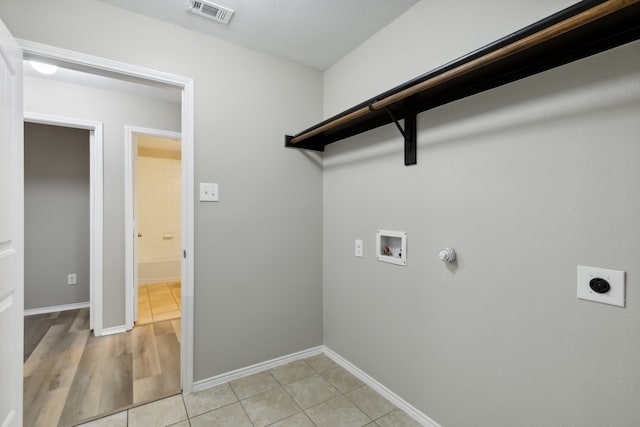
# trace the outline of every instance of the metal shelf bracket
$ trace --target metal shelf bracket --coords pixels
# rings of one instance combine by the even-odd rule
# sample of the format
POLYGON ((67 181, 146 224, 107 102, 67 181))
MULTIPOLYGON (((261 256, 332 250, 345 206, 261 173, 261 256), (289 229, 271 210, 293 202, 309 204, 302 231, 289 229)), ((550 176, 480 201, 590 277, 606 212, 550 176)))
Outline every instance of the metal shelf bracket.
MULTIPOLYGON (((404 130, 389 107, 386 105, 385 110, 404 138, 404 152, 405 166, 408 166, 417 164, 417 113, 414 111, 407 112, 404 119, 404 130)), ((369 109, 372 109, 371 105, 369 109)))

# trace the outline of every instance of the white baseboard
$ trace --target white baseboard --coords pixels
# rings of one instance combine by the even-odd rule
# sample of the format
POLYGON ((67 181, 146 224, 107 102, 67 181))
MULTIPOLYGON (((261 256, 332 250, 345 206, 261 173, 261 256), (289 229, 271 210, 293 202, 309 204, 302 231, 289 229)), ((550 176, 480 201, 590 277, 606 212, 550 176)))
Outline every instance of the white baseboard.
POLYGON ((402 410, 419 423, 426 427, 441 427, 441 426, 392 391, 387 388, 382 384, 330 349, 324 346, 323 352, 334 361, 359 379, 389 401, 402 410))
POLYGON ((169 277, 165 277, 153 278, 143 279, 139 280, 138 284, 141 285, 158 284, 162 284, 167 282, 171 282, 180 281, 182 277, 178 276, 173 276, 169 277))
POLYGON ((193 392, 195 392, 219 385, 289 363, 296 360, 302 359, 323 353, 328 357, 362 381, 422 425, 426 427, 442 427, 437 423, 376 380, 330 349, 323 345, 274 359, 198 381, 194 382, 193 387, 193 392))
POLYGON ((78 303, 68 304, 56 306, 45 307, 33 309, 24 309, 24 316, 29 316, 33 315, 51 313, 61 311, 65 311, 77 309, 87 308, 91 307, 89 302, 78 303))
POLYGON ((320 346, 305 350, 285 356, 280 357, 226 373, 211 377, 210 378, 194 382, 193 387, 194 392, 209 388, 235 380, 244 377, 283 365, 298 360, 313 356, 323 352, 325 346, 320 346))
POLYGON ((100 336, 103 336, 121 333, 128 331, 125 325, 119 325, 121 326, 117 326, 108 328, 103 328, 100 336))

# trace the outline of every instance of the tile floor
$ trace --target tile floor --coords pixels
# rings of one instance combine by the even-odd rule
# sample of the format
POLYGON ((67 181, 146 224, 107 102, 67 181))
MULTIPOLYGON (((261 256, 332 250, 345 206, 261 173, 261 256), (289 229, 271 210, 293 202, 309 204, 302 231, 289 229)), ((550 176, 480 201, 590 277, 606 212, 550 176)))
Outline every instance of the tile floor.
POLYGON ((180 281, 173 281, 175 282, 157 283, 138 286, 138 319, 135 325, 140 325, 160 321, 181 318, 181 285, 180 281))
POLYGON ((112 415, 83 425, 87 427, 157 427, 161 426, 184 427, 345 427, 415 427, 421 425, 323 354, 314 356, 191 394, 174 396, 112 415))

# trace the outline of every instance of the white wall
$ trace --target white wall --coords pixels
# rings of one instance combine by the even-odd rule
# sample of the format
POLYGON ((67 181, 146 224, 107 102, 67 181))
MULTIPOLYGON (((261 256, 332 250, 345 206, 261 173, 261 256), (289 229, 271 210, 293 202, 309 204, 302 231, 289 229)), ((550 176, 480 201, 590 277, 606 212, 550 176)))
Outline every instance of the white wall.
POLYGON ((324 116, 329 117, 370 98, 494 41, 577 2, 572 0, 503 0, 454 2, 445 0, 423 0, 324 72, 324 116))
POLYGON ((138 245, 138 279, 140 284, 154 283, 180 279, 181 253, 181 167, 180 152, 157 150, 139 150, 137 161, 137 215, 138 232, 141 236, 137 239, 138 245))
MULTIPOLYGON (((636 426, 640 417, 640 334, 640 222, 640 144, 640 42, 629 45, 418 115, 418 165, 404 167, 402 139, 393 124, 328 146, 324 163, 324 343, 393 390, 442 426, 636 426), (623 308, 576 300, 576 265, 598 266, 627 271, 627 307, 623 308), (408 266, 400 267, 375 261, 374 238, 378 228, 408 231, 408 266), (454 266, 438 261, 438 248, 454 246, 460 258, 454 266), (352 256, 355 238, 363 238, 365 258, 352 256)), ((568 5, 568 1, 526 1, 452 2, 424 0, 325 73, 325 116, 335 113, 568 5)))
POLYGON ((104 127, 104 210, 103 215, 104 231, 103 324, 105 328, 124 325, 125 319, 124 241, 124 175, 125 125, 180 131, 180 105, 171 102, 62 82, 40 78, 24 76, 24 109, 29 112, 102 122, 104 127))
MULTIPOLYGON (((132 13, 92 0, 58 0, 54 2, 31 0, 3 0, 0 4, 0 17, 17 37, 193 78, 195 89, 195 182, 216 182, 220 184, 221 202, 195 205, 195 381, 322 344, 322 310, 321 231, 322 223, 321 168, 315 159, 301 152, 284 148, 284 135, 302 129, 322 118, 322 74, 314 70, 132 13)), ((122 215, 115 193, 104 204, 122 215)), ((114 186, 121 186, 119 170, 110 175, 114 176, 114 186)), ((115 280, 123 280, 123 273, 117 270, 115 280)))
POLYGON ((181 190, 181 161, 178 159, 138 156, 138 230, 142 235, 138 243, 138 262, 179 259, 181 255, 181 190))

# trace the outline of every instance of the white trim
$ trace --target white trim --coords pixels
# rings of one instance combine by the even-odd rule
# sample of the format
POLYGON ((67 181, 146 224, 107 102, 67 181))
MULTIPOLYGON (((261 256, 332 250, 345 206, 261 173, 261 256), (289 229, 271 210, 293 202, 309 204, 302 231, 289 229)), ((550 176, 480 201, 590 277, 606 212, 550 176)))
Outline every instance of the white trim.
MULTIPOLYGON (((125 192, 125 285, 126 311, 125 324, 128 330, 132 329, 134 324, 134 287, 136 268, 135 262, 137 259, 134 246, 135 233, 138 228, 134 221, 133 215, 135 200, 134 181, 134 169, 133 165, 136 160, 137 145, 135 143, 134 134, 152 135, 152 136, 176 139, 180 139, 182 147, 182 134, 178 132, 125 125, 124 151, 125 159, 125 192)), ((184 163, 184 158, 181 162, 181 181, 185 179, 185 168, 189 169, 184 163)), ((180 280, 181 276, 174 279, 180 280)), ((185 225, 183 220, 181 227, 185 225)), ((182 189, 184 192, 184 185, 182 189)))
POLYGON ((428 427, 441 427, 441 426, 395 393, 338 354, 327 347, 323 345, 295 353, 270 360, 198 381, 194 382, 193 387, 193 392, 199 391, 216 386, 277 367, 298 360, 314 356, 318 354, 323 353, 335 362, 367 385, 423 426, 428 427))
POLYGON ((263 362, 243 368, 195 382, 193 387, 193 391, 199 391, 235 380, 244 377, 271 369, 298 360, 317 355, 324 351, 324 346, 319 346, 314 348, 309 349, 263 362))
POLYGON ((125 254, 125 325, 128 330, 132 329, 135 321, 133 313, 134 309, 133 302, 134 295, 133 291, 135 271, 134 266, 134 258, 136 257, 134 249, 134 238, 135 228, 133 222, 134 192, 133 185, 133 172, 134 151, 137 151, 137 146, 133 146, 133 141, 132 132, 129 126, 125 125, 124 150, 124 169, 125 173, 124 182, 124 206, 125 210, 124 214, 125 220, 124 232, 125 254))
POLYGON ((58 126, 64 126, 87 130, 95 130, 96 127, 103 126, 101 122, 66 117, 48 114, 43 114, 24 111, 24 121, 31 123, 44 124, 58 126))
POLYGON ((2 427, 7 427, 11 426, 11 424, 16 415, 16 411, 12 409, 11 409, 8 414, 5 420, 2 424, 2 427))
POLYGON ((139 280, 139 285, 151 285, 159 283, 177 281, 181 280, 181 276, 178 276, 174 277, 158 277, 147 279, 139 280))
POLYGON ((102 123, 98 123, 94 131, 91 135, 91 141, 92 145, 95 149, 91 155, 91 171, 92 177, 91 184, 91 217, 93 218, 91 234, 94 238, 91 242, 91 249, 92 253, 91 262, 91 279, 92 283, 90 296, 90 300, 92 305, 91 310, 94 314, 90 316, 90 328, 95 332, 101 333, 103 325, 103 232, 104 195, 103 194, 103 127, 102 123))
POLYGON ((412 418, 425 427, 441 427, 441 426, 405 400, 369 375, 335 352, 324 345, 323 353, 359 379, 386 399, 403 411, 412 418))
POLYGON ((105 336, 110 335, 127 332, 127 330, 126 325, 122 325, 118 326, 106 328, 104 328, 103 327, 101 336, 105 336))
POLYGON ((87 68, 89 72, 101 71, 107 74, 111 73, 113 77, 131 77, 164 84, 177 87, 182 89, 182 122, 183 164, 188 164, 188 170, 184 171, 186 178, 183 183, 183 213, 182 217, 183 225, 183 247, 186 251, 186 256, 183 260, 182 279, 182 301, 183 307, 181 327, 181 379, 183 391, 189 392, 193 389, 194 339, 194 309, 193 305, 194 291, 194 155, 194 82, 192 78, 184 77, 85 54, 25 40, 17 40, 24 52, 24 56, 47 58, 54 61, 71 64, 87 68))
POLYGON ((24 112, 24 122, 43 124, 57 126, 61 126, 90 130, 90 302, 90 329, 94 329, 94 334, 99 337, 102 333, 103 317, 102 297, 103 293, 103 158, 103 124, 99 122, 53 115, 28 112, 24 112))
POLYGON ((182 151, 181 155, 182 161, 182 231, 182 246, 185 252, 182 262, 181 297, 182 306, 181 329, 181 378, 183 392, 191 392, 193 388, 194 372, 194 287, 194 256, 195 252, 194 237, 194 211, 195 207, 194 182, 195 159, 194 154, 194 81, 190 79, 183 85, 182 100, 182 151))
POLYGON ((27 40, 21 39, 16 39, 23 51, 24 56, 29 60, 33 57, 50 59, 53 62, 61 62, 67 64, 72 64, 87 68, 89 72, 100 71, 113 77, 117 78, 130 77, 145 81, 149 80, 167 85, 181 88, 188 84, 193 79, 151 69, 78 52, 27 40))
POLYGON ((84 302, 80 303, 75 303, 56 306, 45 307, 32 309, 24 309, 24 316, 28 316, 42 314, 53 313, 55 312, 72 310, 86 308, 90 308, 90 302, 84 302))

